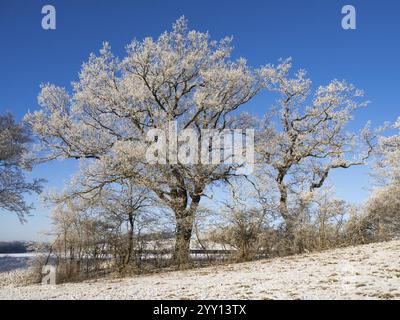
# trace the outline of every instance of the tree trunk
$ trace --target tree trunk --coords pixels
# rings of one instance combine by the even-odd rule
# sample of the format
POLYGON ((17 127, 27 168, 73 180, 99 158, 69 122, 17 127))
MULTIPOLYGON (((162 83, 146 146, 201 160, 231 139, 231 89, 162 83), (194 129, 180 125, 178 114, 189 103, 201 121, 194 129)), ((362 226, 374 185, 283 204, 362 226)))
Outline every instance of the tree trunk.
POLYGON ((133 241, 134 225, 133 218, 130 217, 129 220, 128 240, 128 245, 127 250, 124 261, 124 268, 129 264, 131 259, 133 248, 133 241))
POLYGON ((280 193, 279 206, 279 211, 281 215, 285 222, 286 228, 285 230, 288 238, 292 237, 293 229, 294 227, 292 219, 289 212, 287 204, 287 200, 288 196, 286 187, 282 181, 278 181, 279 193, 280 193))
POLYGON ((280 170, 277 178, 276 179, 277 184, 278 186, 280 199, 279 197, 279 210, 282 217, 285 221, 289 219, 289 213, 287 205, 287 201, 288 195, 287 188, 284 182, 284 178, 286 173, 286 170, 281 169, 283 170, 280 170))
POLYGON ((187 267, 190 261, 190 242, 192 234, 193 226, 198 206, 200 202, 203 187, 200 186, 195 188, 195 192, 191 193, 191 201, 189 207, 187 207, 188 203, 188 192, 183 188, 176 192, 177 196, 176 200, 174 202, 175 206, 174 207, 176 222, 176 227, 175 248, 173 256, 174 263, 181 269, 187 267))
POLYGON ((293 253, 294 249, 295 241, 295 218, 289 213, 288 204, 287 205, 288 199, 288 195, 287 188, 283 181, 283 174, 277 179, 280 196, 279 203, 279 211, 281 215, 285 222, 285 235, 286 247, 287 253, 293 253))
POLYGON ((175 263, 179 268, 183 269, 189 265, 190 259, 190 242, 192 233, 193 225, 193 218, 192 214, 182 218, 177 218, 176 223, 176 234, 175 247, 173 259, 175 263))

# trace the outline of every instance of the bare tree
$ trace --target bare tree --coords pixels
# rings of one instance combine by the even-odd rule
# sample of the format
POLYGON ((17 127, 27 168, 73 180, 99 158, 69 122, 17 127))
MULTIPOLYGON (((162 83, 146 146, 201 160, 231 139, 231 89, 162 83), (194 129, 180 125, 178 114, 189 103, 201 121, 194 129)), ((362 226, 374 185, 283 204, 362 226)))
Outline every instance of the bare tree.
POLYGON ((81 200, 76 200, 57 205, 53 208, 52 218, 53 226, 51 232, 56 236, 50 252, 58 258, 58 270, 60 281, 68 281, 76 279, 81 279, 95 275, 99 270, 104 270, 104 262, 109 259, 110 249, 117 229, 111 224, 97 216, 97 212, 90 208, 86 202, 81 200))
MULTIPOLYGON (((155 220, 156 216, 152 210, 155 210, 154 206, 155 202, 149 195, 145 189, 136 186, 132 180, 123 180, 116 186, 109 186, 103 190, 97 201, 97 205, 104 219, 111 222, 119 229, 124 228, 124 224, 126 225, 127 235, 127 244, 122 263, 122 268, 126 268, 129 264, 131 260, 135 246, 134 242, 137 241, 143 228, 149 227, 149 223, 155 220)), ((150 232, 149 229, 144 231, 150 232)))

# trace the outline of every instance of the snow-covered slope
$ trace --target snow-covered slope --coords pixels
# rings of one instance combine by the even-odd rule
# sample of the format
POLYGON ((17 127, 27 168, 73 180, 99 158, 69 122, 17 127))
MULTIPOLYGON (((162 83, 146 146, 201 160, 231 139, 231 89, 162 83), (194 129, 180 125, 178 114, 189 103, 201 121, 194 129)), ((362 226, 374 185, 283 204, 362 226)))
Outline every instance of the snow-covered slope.
MULTIPOLYGON (((12 285, 3 285, 0 289, 0 299, 400 299, 400 240, 391 242, 372 244, 333 250, 317 253, 245 263, 178 272, 172 272, 124 279, 104 280, 54 286, 44 286, 38 285, 23 287, 16 287, 12 285)), ((0 286, 2 282, 0 273, 0 286)), ((3 273, 3 278, 8 275, 3 273)))

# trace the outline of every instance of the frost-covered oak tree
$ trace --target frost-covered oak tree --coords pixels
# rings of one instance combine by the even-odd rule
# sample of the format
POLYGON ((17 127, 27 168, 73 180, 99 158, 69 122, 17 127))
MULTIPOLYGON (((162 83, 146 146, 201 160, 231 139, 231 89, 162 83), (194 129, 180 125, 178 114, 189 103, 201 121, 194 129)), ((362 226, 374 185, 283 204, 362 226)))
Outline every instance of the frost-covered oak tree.
POLYGON ((39 179, 35 179, 29 182, 24 175, 23 169, 31 169, 32 163, 26 159, 25 155, 27 152, 27 145, 31 140, 28 132, 24 126, 15 123, 12 115, 8 113, 4 115, 0 115, 0 210, 16 213, 22 223, 25 216, 32 210, 32 205, 27 203, 24 198, 24 195, 34 193, 40 193, 42 189, 42 184, 43 180, 39 179))
POLYGON ((311 94, 311 80, 307 78, 305 70, 300 70, 292 78, 290 73, 292 65, 291 59, 281 61, 280 65, 268 67, 267 77, 269 80, 268 89, 277 94, 279 98, 276 109, 267 116, 256 145, 259 154, 261 186, 266 184, 268 190, 275 189, 277 196, 277 210, 284 221, 287 229, 288 235, 291 236, 301 213, 313 197, 313 192, 322 187, 331 171, 338 168, 348 168, 352 166, 364 164, 372 151, 375 134, 370 132, 368 123, 359 134, 346 132, 348 123, 352 118, 354 111, 367 103, 360 101, 364 93, 345 81, 334 80, 326 86, 319 86, 314 94, 311 94))
MULTIPOLYGON (((400 235, 400 134, 398 133, 391 136, 383 137, 379 138, 379 153, 380 157, 376 164, 376 176, 378 184, 372 191, 371 195, 365 205, 367 228, 378 236, 380 240, 384 239, 387 240, 400 235)), ((400 117, 392 128, 400 131, 400 117)))
MULTIPOLYGON (((379 152, 381 156, 381 160, 377 164, 377 171, 383 183, 387 184, 391 184, 395 185, 400 186, 400 133, 391 136, 385 137, 381 137, 379 141, 379 152)), ((400 131, 400 118, 398 118, 397 122, 393 125, 393 129, 400 131)))
POLYGON ((41 109, 26 116, 26 120, 40 139, 40 154, 43 160, 66 158, 82 159, 84 163, 79 182, 87 190, 93 190, 122 179, 134 179, 135 183, 155 194, 162 203, 173 211, 176 219, 176 231, 175 260, 178 265, 184 265, 189 259, 189 246, 194 218, 201 199, 209 185, 214 183, 227 181, 236 175, 234 166, 220 164, 216 165, 150 164, 146 161, 146 135, 150 129, 167 129, 169 121, 176 121, 179 129, 192 129, 199 133, 203 128, 220 130, 236 127, 241 120, 234 111, 254 97, 265 85, 265 68, 253 69, 247 66, 245 59, 231 60, 231 38, 225 38, 218 42, 210 40, 208 33, 188 30, 186 19, 180 18, 174 23, 172 31, 163 33, 158 39, 147 38, 142 41, 134 40, 127 48, 127 56, 121 60, 112 54, 109 45, 105 43, 98 56, 91 55, 88 62, 83 65, 78 82, 73 83, 73 90, 70 94, 64 89, 51 84, 43 85, 38 99, 41 109))

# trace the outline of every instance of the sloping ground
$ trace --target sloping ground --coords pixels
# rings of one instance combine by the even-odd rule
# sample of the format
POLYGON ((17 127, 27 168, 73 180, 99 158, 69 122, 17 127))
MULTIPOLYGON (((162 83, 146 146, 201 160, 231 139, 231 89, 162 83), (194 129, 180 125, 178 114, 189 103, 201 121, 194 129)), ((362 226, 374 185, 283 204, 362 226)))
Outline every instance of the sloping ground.
MULTIPOLYGON (((400 299, 400 240, 392 242, 373 244, 327 251, 320 253, 310 254, 245 263, 179 272, 174 272, 124 279, 99 281, 53 286, 44 286, 38 285, 23 287, 16 287, 12 285, 3 285, 0 289, 0 299, 400 299)), ((2 282, 0 273, 0 286, 2 282)))

